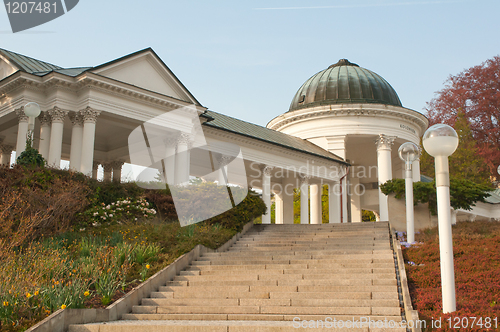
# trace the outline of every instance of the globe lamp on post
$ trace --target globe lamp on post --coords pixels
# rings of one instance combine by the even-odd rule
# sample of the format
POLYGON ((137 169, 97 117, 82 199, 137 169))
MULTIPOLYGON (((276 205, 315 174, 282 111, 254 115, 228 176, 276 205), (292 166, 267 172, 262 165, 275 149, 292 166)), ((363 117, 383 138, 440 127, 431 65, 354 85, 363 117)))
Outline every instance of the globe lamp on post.
POLYGON ((438 225, 439 236, 440 256, 441 277, 442 289, 443 312, 448 313, 456 311, 456 302, 454 272, 453 251, 451 221, 449 181, 449 173, 448 156, 454 153, 459 143, 458 135, 452 127, 445 124, 436 124, 427 129, 423 136, 423 144, 424 148, 429 154, 435 158, 436 185, 437 193, 438 225))
POLYGON ((39 116, 41 112, 40 106, 37 103, 33 102, 28 102, 24 107, 24 112, 28 118, 28 137, 32 142, 34 128, 35 124, 35 118, 39 116))
POLYGON ((412 164, 415 160, 419 158, 420 152, 419 147, 415 144, 411 142, 406 142, 401 145, 398 151, 399 156, 401 160, 405 161, 405 185, 406 207, 407 231, 407 242, 412 244, 415 240, 414 219, 413 191, 413 185, 412 164))

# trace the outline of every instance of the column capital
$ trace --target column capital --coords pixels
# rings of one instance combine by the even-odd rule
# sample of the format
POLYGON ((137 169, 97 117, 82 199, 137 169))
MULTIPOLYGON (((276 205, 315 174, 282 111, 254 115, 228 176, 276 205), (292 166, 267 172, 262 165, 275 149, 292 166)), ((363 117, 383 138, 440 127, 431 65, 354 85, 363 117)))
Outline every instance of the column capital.
POLYGON ((192 142, 193 136, 193 135, 188 133, 182 132, 177 138, 176 140, 178 144, 189 144, 192 142))
POLYGON ((109 163, 114 171, 116 169, 121 169, 124 164, 124 161, 118 160, 114 161, 113 161, 109 163))
POLYGON ((228 165, 231 161, 232 157, 231 156, 222 154, 222 155, 217 158, 217 160, 219 167, 222 167, 228 165))
POLYGON ((47 111, 43 111, 38 118, 41 124, 41 126, 50 126, 52 121, 51 117, 48 113, 47 111))
POLYGON ((303 184, 308 185, 309 183, 309 179, 310 181, 311 176, 305 175, 301 175, 300 178, 301 182, 301 186, 303 184))
POLYGON ((10 154, 14 150, 14 146, 10 145, 6 145, 0 144, 0 152, 6 154, 10 154))
POLYGON ((79 112, 71 112, 69 115, 70 121, 72 122, 73 126, 78 126, 82 127, 84 123, 84 119, 82 114, 79 112))
POLYGON ((19 122, 28 122, 29 118, 24 112, 24 106, 14 110, 18 118, 19 122))
POLYGON ((56 122, 63 123, 65 118, 68 113, 68 111, 60 109, 59 107, 55 106, 54 108, 48 111, 48 113, 51 119, 52 123, 56 122))
POLYGON ((113 163, 111 162, 105 162, 107 163, 102 163, 103 168, 104 172, 107 172, 112 170, 113 168, 113 163))
POLYGON ((269 176, 271 176, 271 173, 274 168, 273 166, 264 166, 262 170, 264 175, 269 176))
POLYGON ((177 141, 178 141, 177 137, 168 137, 163 140, 166 147, 169 148, 175 148, 177 145, 177 141))
POLYGON ((396 138, 396 136, 389 136, 384 134, 380 134, 378 138, 375 141, 375 142, 377 146, 377 150, 384 149, 386 149, 391 150, 391 146, 393 145, 396 138))
POLYGON ((84 109, 79 111, 82 117, 84 122, 95 123, 96 123, 98 115, 99 116, 101 112, 102 111, 96 110, 88 106, 84 109))

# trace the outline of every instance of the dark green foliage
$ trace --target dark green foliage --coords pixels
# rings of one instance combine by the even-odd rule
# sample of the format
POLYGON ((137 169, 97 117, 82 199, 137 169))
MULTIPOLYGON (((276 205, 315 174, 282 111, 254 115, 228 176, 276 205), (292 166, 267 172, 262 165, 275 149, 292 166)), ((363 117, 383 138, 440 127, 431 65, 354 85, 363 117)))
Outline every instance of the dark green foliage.
POLYGON ((362 221, 365 222, 372 222, 376 221, 376 217, 374 213, 372 211, 366 210, 362 210, 362 221))
MULTIPOLYGON (((450 181, 450 205, 455 209, 471 210, 475 202, 484 202, 484 199, 489 196, 488 191, 491 189, 485 185, 480 185, 468 180, 451 178, 450 181)), ((423 203, 429 203, 429 209, 432 215, 437 215, 437 205, 435 181, 429 183, 417 182, 413 184, 414 198, 414 204, 423 203)), ((381 185, 381 190, 385 195, 394 194, 397 199, 405 199, 405 179, 392 179, 381 185)))
POLYGON ((258 194, 252 191, 249 191, 245 199, 235 207, 227 211, 204 222, 209 225, 219 224, 221 227, 240 231, 245 224, 266 212, 266 208, 265 204, 258 194))
POLYGON ((46 163, 41 154, 39 154, 38 150, 32 147, 32 139, 29 135, 26 142, 26 147, 24 151, 17 157, 16 163, 21 166, 27 167, 29 168, 44 167, 46 163))
POLYGON ((96 203, 103 203, 107 205, 122 199, 128 198, 134 200, 140 198, 144 193, 144 189, 140 188, 137 184, 133 183, 121 183, 106 181, 100 181, 88 179, 87 180, 92 191, 96 193, 96 203))

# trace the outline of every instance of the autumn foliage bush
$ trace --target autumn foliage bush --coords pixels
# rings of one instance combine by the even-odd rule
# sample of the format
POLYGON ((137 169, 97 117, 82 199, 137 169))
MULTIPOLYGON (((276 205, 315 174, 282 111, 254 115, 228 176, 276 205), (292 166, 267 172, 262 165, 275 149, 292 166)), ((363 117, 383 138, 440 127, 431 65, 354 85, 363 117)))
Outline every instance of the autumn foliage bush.
POLYGON ((12 169, 5 167, 0 167, 0 249, 6 249, 15 247, 39 237, 43 234, 47 235, 59 233, 69 228, 76 213, 84 210, 88 204, 89 187, 80 181, 76 180, 74 173, 68 172, 62 176, 54 173, 49 169, 27 169, 17 166, 12 169))
MULTIPOLYGON (((431 331, 453 331, 458 330, 449 327, 449 318, 453 326, 457 318, 472 317, 482 318, 483 324, 486 317, 490 317, 494 325, 494 318, 500 319, 500 222, 481 222, 460 222, 453 227, 453 241, 457 311, 449 314, 442 314, 442 301, 440 271, 439 241, 436 229, 428 230, 416 236, 416 240, 425 242, 402 250, 406 262, 412 262, 405 266, 408 276, 410 291, 414 308, 418 311, 421 319, 425 319, 429 328, 431 320, 442 319, 442 329, 427 329, 431 331)), ((489 331, 485 326, 476 325, 472 328, 471 326, 460 330, 475 331, 489 331)), ((472 319, 468 319, 471 325, 472 319)))

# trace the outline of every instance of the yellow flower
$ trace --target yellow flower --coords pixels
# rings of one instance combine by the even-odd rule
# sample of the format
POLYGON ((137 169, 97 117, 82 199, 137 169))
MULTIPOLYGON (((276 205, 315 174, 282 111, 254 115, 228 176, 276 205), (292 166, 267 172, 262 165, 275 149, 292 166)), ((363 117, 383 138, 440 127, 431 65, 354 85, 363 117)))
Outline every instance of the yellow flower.
POLYGON ((146 269, 150 269, 150 265, 148 265, 150 264, 146 265, 146 269))
POLYGON ((28 297, 29 299, 32 295, 28 292, 26 294, 27 299, 28 297))
POLYGON ((90 295, 89 291, 85 291, 84 294, 85 297, 88 297, 90 295))
POLYGON ((36 296, 40 293, 39 292, 38 290, 34 292, 35 297, 36 296))
POLYGON ((66 306, 64 303, 62 306, 61 304, 61 309, 65 309, 66 307, 66 306))
POLYGON ((9 306, 9 302, 7 301, 3 301, 3 305, 4 307, 9 306))

